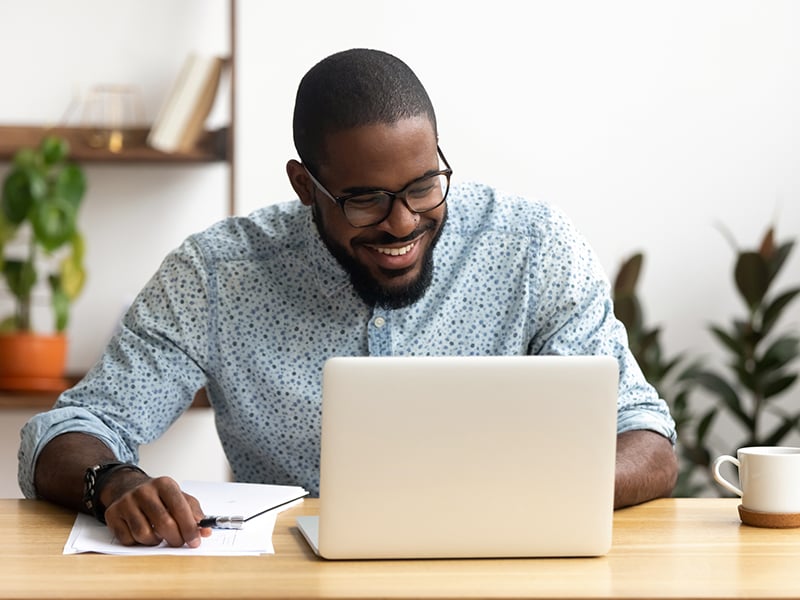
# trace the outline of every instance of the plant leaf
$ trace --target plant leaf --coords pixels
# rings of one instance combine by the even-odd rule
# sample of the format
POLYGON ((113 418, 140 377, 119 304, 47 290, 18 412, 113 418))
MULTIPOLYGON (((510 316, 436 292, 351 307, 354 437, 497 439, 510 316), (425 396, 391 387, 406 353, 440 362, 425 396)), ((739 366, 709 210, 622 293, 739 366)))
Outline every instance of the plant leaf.
POLYGON ((27 171, 23 170, 17 170, 10 173, 6 178, 4 182, 2 194, 2 209, 4 216, 11 224, 16 226, 22 223, 28 214, 34 203, 34 199, 31 189, 30 177, 27 171))
POLYGON ((630 296, 634 295, 643 261, 643 253, 636 253, 630 257, 627 261, 623 262, 619 270, 615 279, 614 290, 614 295, 625 296, 630 296))
POLYGON ((781 270, 792 249, 794 242, 790 241, 781 245, 775 250, 771 256, 767 257, 767 261, 769 276, 768 286, 781 270))
POLYGON ((49 279, 51 290, 51 301, 54 312, 55 320, 55 328, 57 332, 61 332, 65 330, 68 323, 70 299, 65 292, 61 284, 59 277, 52 275, 49 279))
POLYGON ((3 270, 9 289, 14 296, 20 300, 24 300, 30 297, 31 291, 36 282, 37 278, 36 272, 30 261, 6 260, 3 266, 3 270))
POLYGON ((703 371, 695 374, 694 379, 703 387, 717 396, 722 402, 748 429, 752 429, 753 422, 749 415, 744 412, 738 395, 728 382, 716 374, 710 371, 703 371))
POLYGON ((67 298, 71 301, 75 299, 81 293, 87 276, 82 264, 78 261, 74 255, 70 255, 60 262, 60 286, 67 298))
POLYGON ((629 341, 632 341, 638 334, 641 324, 641 317, 639 305, 635 296, 625 296, 614 299, 614 310, 616 318, 620 320, 625 326, 629 336, 629 341))
POLYGON ((86 189, 86 182, 82 170, 75 165, 68 165, 59 171, 54 182, 53 194, 69 202, 77 212, 86 189))
POLYGON ((69 153, 69 144, 65 139, 59 136, 49 135, 41 140, 39 147, 42 157, 46 165, 53 165, 66 159, 69 153))
POLYGON ((31 223, 36 236, 37 240, 48 252, 52 252, 71 239, 75 231, 77 213, 75 208, 72 204, 61 198, 54 198, 49 201, 40 203, 34 207, 31 217, 31 223))
POLYGON ((765 399, 773 397, 781 393, 792 386, 798 378, 798 374, 790 374, 775 378, 769 381, 765 382, 764 386, 763 395, 765 399))
POLYGON ((789 303, 800 294, 800 287, 798 287, 784 292, 778 296, 764 308, 762 319, 762 334, 767 335, 771 329, 789 303))
POLYGON ((790 335, 784 335, 773 342, 756 363, 755 372, 761 373, 777 369, 784 366, 791 361, 797 358, 800 353, 800 338, 790 335))
POLYGON ((780 425, 777 426, 774 430, 761 440, 756 440, 758 445, 770 446, 779 445, 783 438, 796 428, 800 419, 800 415, 796 415, 792 417, 784 417, 780 425))
POLYGON ((718 340, 734 354, 739 355, 743 352, 744 348, 741 342, 719 327, 711 325, 710 330, 718 340))
POLYGON ((767 263, 762 255, 756 252, 746 251, 740 253, 737 260, 734 273, 735 282, 740 293, 745 300, 747 305, 751 310, 757 307, 762 301, 767 291, 770 280, 767 263))
POLYGON ((699 444, 704 441, 706 436, 713 421, 717 414, 717 408, 712 408, 702 417, 697 426, 696 440, 699 444))

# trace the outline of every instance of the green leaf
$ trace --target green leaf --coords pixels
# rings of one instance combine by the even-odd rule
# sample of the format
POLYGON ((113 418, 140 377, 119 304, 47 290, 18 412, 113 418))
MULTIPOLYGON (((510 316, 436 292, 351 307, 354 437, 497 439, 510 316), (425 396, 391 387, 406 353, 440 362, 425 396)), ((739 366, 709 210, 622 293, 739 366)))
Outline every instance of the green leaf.
POLYGON ((712 393, 719 397, 723 404, 750 430, 753 425, 752 419, 744 412, 738 395, 728 382, 716 374, 710 371, 703 371, 696 374, 694 378, 699 384, 712 393))
POLYGON ((49 201, 40 203, 35 206, 31 216, 31 223, 37 240, 48 252, 52 252, 71 239, 75 231, 77 213, 75 207, 66 200, 59 198, 54 198, 49 201))
POLYGON ((760 359, 756 361, 756 372, 762 373, 766 371, 770 371, 784 366, 791 361, 797 358, 800 353, 800 339, 791 335, 784 335, 773 342, 760 359))
POLYGON ((23 300, 30 297, 31 291, 37 280, 36 272, 30 261, 6 260, 3 266, 3 270, 9 289, 16 298, 23 300))
POLYGON ((740 360, 730 364, 730 368, 736 375, 740 384, 749 391, 754 392, 759 389, 759 374, 753 371, 752 367, 753 365, 747 361, 740 360))
POLYGON ((64 199, 73 205, 77 212, 86 189, 86 182, 82 170, 75 165, 66 165, 58 174, 54 182, 53 194, 64 199))
POLYGON ((769 275, 769 285, 781 270, 792 249, 794 242, 790 241, 781 245, 774 251, 772 255, 767 258, 768 271, 769 275))
POLYGON ((4 211, 0 210, 0 268, 2 268, 3 254, 3 248, 6 242, 10 241, 15 235, 18 229, 17 225, 11 223, 5 216, 4 211))
POLYGON ((2 211, 4 216, 8 222, 15 226, 21 224, 25 219, 34 203, 34 199, 31 189, 31 184, 28 172, 23 170, 18 170, 10 173, 4 181, 2 196, 2 211))
POLYGON ((32 148, 20 148, 14 155, 12 163, 15 168, 20 168, 24 169, 31 168, 38 169, 40 165, 39 166, 38 152, 32 148))
POLYGON ((702 417, 697 426, 696 439, 699 444, 703 442, 717 414, 717 408, 712 408, 702 417))
POLYGON ((643 261, 643 257, 642 253, 636 253, 621 265, 615 280, 614 289, 615 295, 622 296, 631 296, 635 295, 635 291, 643 261))
POLYGON ((765 399, 776 396, 788 389, 795 383, 798 378, 798 374, 789 374, 768 380, 764 385, 763 395, 765 399))
POLYGON ((51 135, 46 137, 40 142, 39 146, 45 165, 53 165, 64 160, 69 155, 69 145, 66 140, 58 136, 51 135))
POLYGON ((786 437, 790 432, 796 428, 800 419, 800 415, 796 415, 792 417, 784 417, 780 425, 779 425, 770 433, 760 441, 757 441, 757 445, 772 446, 780 444, 784 437, 786 437))
POLYGON ((637 299, 633 296, 626 296, 624 297, 616 298, 614 302, 614 310, 616 318, 622 322, 625 326, 629 336, 629 340, 636 336, 641 326, 641 320, 640 311, 637 299))
POLYGON ((61 332, 65 330, 68 323, 69 314, 70 300, 60 284, 58 277, 53 276, 50 278, 51 292, 51 300, 55 318, 55 328, 57 332, 61 332))
POLYGON ((749 308, 754 309, 761 303, 767 291, 770 280, 767 263, 763 256, 756 252, 746 251, 740 253, 735 266, 734 276, 737 287, 749 308))
POLYGON ((739 355, 745 350, 741 342, 733 337, 721 328, 717 326, 711 325, 710 330, 718 340, 734 354, 739 355))
POLYGON ((792 300, 800 294, 800 287, 788 290, 778 296, 764 308, 762 319, 762 332, 764 335, 768 334, 772 327, 779 318, 783 311, 789 304, 792 300))

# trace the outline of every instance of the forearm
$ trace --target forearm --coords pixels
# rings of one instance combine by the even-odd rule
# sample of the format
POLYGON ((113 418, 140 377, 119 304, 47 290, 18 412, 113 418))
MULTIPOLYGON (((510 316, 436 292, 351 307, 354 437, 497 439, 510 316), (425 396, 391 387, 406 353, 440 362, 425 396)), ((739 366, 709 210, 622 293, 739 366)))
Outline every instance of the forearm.
POLYGON ((85 471, 88 467, 118 460, 113 453, 104 443, 94 436, 82 433, 65 433, 54 438, 43 448, 36 462, 34 481, 38 497, 80 511, 86 510, 82 501, 85 471))
POLYGON ((617 439, 614 509, 641 503, 655 498, 670 496, 676 483, 678 470, 677 459, 671 442, 657 433, 646 430, 637 430, 621 433, 617 439))

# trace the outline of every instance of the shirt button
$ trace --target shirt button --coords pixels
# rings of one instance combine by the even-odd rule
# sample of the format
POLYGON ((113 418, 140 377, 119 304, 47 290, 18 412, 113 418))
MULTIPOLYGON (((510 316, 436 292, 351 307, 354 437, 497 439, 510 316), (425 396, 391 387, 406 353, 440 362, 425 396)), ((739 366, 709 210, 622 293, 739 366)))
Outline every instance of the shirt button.
POLYGON ((381 328, 386 324, 386 320, 383 317, 379 316, 374 319, 374 324, 377 328, 381 328))

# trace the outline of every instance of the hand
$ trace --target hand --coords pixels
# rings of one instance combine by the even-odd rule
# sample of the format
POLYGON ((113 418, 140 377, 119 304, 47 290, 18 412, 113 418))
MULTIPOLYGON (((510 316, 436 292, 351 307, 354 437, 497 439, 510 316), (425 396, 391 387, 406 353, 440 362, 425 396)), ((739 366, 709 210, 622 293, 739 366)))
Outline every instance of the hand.
POLYGON ((106 506, 105 518, 108 526, 123 545, 157 545, 164 541, 175 548, 185 545, 193 548, 200 546, 201 538, 211 535, 211 528, 198 528, 198 523, 204 514, 197 499, 181 490, 177 482, 168 477, 148 478, 137 472, 123 471, 113 476, 103 493, 105 501, 106 492, 112 500, 106 506))

